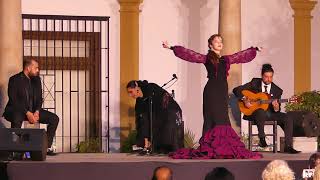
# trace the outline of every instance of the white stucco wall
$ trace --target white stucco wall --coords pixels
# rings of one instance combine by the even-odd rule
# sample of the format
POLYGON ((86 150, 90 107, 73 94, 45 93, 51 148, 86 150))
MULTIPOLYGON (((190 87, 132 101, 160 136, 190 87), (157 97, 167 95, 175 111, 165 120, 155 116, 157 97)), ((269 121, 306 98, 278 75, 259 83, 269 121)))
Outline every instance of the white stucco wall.
MULTIPOLYGON (((173 45, 182 45, 203 53, 207 52, 207 38, 218 31, 218 0, 204 0, 200 1, 188 0, 144 0, 141 10, 140 23, 140 79, 146 79, 161 85, 170 79, 173 73, 178 75, 178 81, 168 89, 169 93, 174 88, 176 95, 176 99, 182 107, 186 128, 192 129, 198 139, 201 134, 203 121, 202 116, 202 91, 206 81, 206 71, 203 65, 184 62, 174 57, 173 53, 161 47, 161 42, 166 39, 173 45)), ((242 0, 242 49, 252 46, 261 46, 265 48, 253 62, 243 65, 243 83, 250 81, 252 77, 259 77, 262 63, 271 63, 275 71, 274 81, 285 91, 283 97, 290 97, 293 93, 293 20, 291 8, 287 0, 271 0, 267 1, 257 0, 242 0)), ((110 116, 111 126, 115 128, 119 127, 119 6, 117 0, 70 0, 66 1, 60 0, 53 1, 45 0, 22 0, 22 13, 39 14, 105 16, 110 16, 110 116)), ((320 10, 319 3, 313 11, 312 30, 312 89, 320 89, 319 73, 318 69, 320 56, 319 47, 320 10)), ((116 150, 119 146, 117 142, 113 144, 112 149, 116 150)), ((117 140, 119 134, 115 131, 112 136, 117 140)), ((247 127, 244 122, 243 129, 245 132, 247 127)))

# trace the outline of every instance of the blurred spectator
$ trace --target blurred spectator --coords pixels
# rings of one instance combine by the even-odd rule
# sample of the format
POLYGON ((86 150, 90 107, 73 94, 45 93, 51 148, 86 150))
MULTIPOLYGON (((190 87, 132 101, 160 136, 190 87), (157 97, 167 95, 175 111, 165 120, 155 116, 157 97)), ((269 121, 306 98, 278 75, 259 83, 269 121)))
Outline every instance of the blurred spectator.
POLYGON ((164 166, 160 166, 160 167, 155 168, 155 171, 154 169, 152 180, 173 180, 173 175, 172 170, 168 167, 164 166))
POLYGON ((230 171, 223 167, 217 167, 215 168, 206 175, 205 180, 234 180, 235 178, 234 176, 230 171))
POLYGON ((320 165, 319 165, 315 167, 314 176, 313 175, 313 180, 320 180, 320 165))
POLYGON ((316 166, 320 164, 320 153, 315 153, 311 155, 309 159, 309 167, 310 169, 314 169, 316 166))
POLYGON ((262 179, 265 180, 292 180, 296 177, 294 177, 294 172, 291 170, 286 162, 287 161, 279 160, 274 160, 267 165, 262 174, 262 179))

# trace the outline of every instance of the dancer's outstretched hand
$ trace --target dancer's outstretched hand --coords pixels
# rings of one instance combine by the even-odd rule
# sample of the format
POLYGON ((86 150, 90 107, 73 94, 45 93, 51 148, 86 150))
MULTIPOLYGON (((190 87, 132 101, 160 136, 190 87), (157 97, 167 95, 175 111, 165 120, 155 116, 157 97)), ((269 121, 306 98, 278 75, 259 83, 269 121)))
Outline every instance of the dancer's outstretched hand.
POLYGON ((261 52, 263 51, 263 47, 257 47, 257 49, 260 53, 261 52))
POLYGON ((162 44, 163 48, 171 49, 170 48, 170 46, 167 41, 163 41, 162 44))

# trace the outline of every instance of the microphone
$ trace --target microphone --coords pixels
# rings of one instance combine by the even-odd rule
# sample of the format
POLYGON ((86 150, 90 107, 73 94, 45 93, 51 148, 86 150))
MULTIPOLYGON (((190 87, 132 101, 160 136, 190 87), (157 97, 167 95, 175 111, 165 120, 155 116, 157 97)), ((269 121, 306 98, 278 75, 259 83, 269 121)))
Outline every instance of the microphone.
POLYGON ((178 78, 176 74, 172 74, 172 76, 171 80, 162 85, 161 88, 165 86, 169 83, 175 79, 179 79, 178 78))
POLYGON ((171 94, 172 98, 175 98, 175 91, 173 89, 171 94))
POLYGON ((173 79, 178 79, 176 74, 171 75, 173 76, 173 79))

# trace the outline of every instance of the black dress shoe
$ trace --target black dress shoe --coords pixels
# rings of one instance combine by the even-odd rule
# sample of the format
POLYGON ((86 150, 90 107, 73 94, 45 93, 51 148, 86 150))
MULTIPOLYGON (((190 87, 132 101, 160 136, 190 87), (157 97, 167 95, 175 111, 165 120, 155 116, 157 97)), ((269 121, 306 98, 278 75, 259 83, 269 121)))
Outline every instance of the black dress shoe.
POLYGON ((58 154, 53 151, 54 150, 49 149, 48 148, 47 155, 50 156, 56 156, 58 154))
POLYGON ((288 146, 286 147, 285 147, 284 151, 285 153, 294 154, 300 153, 302 151, 298 151, 293 148, 294 147, 288 146))
POLYGON ((133 145, 132 148, 132 153, 141 153, 139 152, 143 151, 144 148, 140 147, 136 145, 133 145))
POLYGON ((257 144, 261 147, 267 147, 268 146, 265 140, 265 138, 260 138, 259 144, 257 144))
POLYGON ((141 150, 138 154, 141 156, 150 155, 151 153, 151 149, 149 148, 143 148, 143 150, 141 150))
POLYGON ((21 152, 14 152, 12 153, 12 157, 10 158, 13 158, 9 160, 14 160, 19 161, 23 160, 23 155, 25 155, 21 152))

